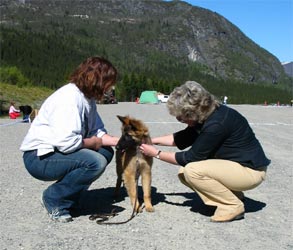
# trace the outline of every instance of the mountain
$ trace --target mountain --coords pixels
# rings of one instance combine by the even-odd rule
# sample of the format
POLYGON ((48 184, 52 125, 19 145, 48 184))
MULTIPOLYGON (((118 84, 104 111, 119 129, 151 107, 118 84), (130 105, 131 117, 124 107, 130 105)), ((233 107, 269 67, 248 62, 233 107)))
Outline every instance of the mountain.
POLYGON ((283 65, 283 66, 286 74, 291 77, 293 77, 293 62, 285 62, 281 64, 283 65))
POLYGON ((167 2, 159 0, 57 0, 2 0, 0 4, 1 18, 1 41, 1 65, 16 66, 22 73, 36 84, 46 85, 55 88, 81 60, 90 55, 97 54, 107 57, 119 68, 121 78, 125 78, 130 73, 139 73, 158 82, 162 80, 172 82, 171 89, 176 83, 191 79, 198 79, 204 82, 206 77, 226 81, 230 80, 249 83, 281 84, 286 77, 282 65, 276 57, 252 41, 237 27, 220 15, 203 8, 193 6, 182 1, 175 1, 167 2))

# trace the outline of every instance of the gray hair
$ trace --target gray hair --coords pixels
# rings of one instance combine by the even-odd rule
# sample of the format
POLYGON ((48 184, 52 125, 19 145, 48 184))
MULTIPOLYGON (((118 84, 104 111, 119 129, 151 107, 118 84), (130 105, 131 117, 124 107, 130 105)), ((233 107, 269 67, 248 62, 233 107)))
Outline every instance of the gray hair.
POLYGON ((220 105, 218 100, 203 87, 198 83, 194 81, 188 81, 184 84, 175 88, 171 94, 168 100, 167 105, 170 115, 172 115, 176 117, 180 117, 180 119, 189 120, 195 121, 199 123, 203 123, 214 110, 220 105))

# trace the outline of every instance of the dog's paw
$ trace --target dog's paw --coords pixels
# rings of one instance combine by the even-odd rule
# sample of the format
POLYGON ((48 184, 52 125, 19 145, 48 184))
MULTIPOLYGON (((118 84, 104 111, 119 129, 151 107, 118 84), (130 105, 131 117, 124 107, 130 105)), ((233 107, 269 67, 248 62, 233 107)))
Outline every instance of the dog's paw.
POLYGON ((145 208, 147 212, 154 212, 155 211, 153 207, 151 206, 146 206, 145 208))
POLYGON ((140 207, 142 206, 138 207, 135 209, 136 213, 142 213, 143 211, 142 207, 140 207))

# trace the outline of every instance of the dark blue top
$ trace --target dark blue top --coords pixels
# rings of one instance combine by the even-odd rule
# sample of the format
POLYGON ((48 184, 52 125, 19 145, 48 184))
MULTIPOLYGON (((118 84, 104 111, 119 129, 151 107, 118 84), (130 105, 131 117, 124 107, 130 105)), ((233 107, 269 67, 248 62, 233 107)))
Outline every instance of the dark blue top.
POLYGON ((208 118, 203 124, 197 124, 196 126, 187 128, 174 134, 174 142, 179 149, 184 149, 191 146, 189 150, 175 153, 176 160, 182 167, 189 163, 209 159, 223 159, 237 162, 241 165, 256 169, 270 165, 270 160, 266 157, 261 145, 255 136, 245 117, 235 110, 229 107, 222 105, 219 106, 208 118))

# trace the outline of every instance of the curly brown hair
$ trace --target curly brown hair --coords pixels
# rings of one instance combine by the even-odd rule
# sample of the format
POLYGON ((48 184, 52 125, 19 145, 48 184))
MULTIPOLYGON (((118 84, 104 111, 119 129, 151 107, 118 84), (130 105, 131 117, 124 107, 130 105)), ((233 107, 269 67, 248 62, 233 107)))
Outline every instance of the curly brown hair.
POLYGON ((69 80, 76 85, 87 98, 93 98, 100 101, 103 97, 105 92, 111 88, 116 82, 117 78, 117 71, 115 67, 108 60, 101 57, 95 56, 97 57, 89 57, 78 66, 73 72, 70 76, 69 80))

